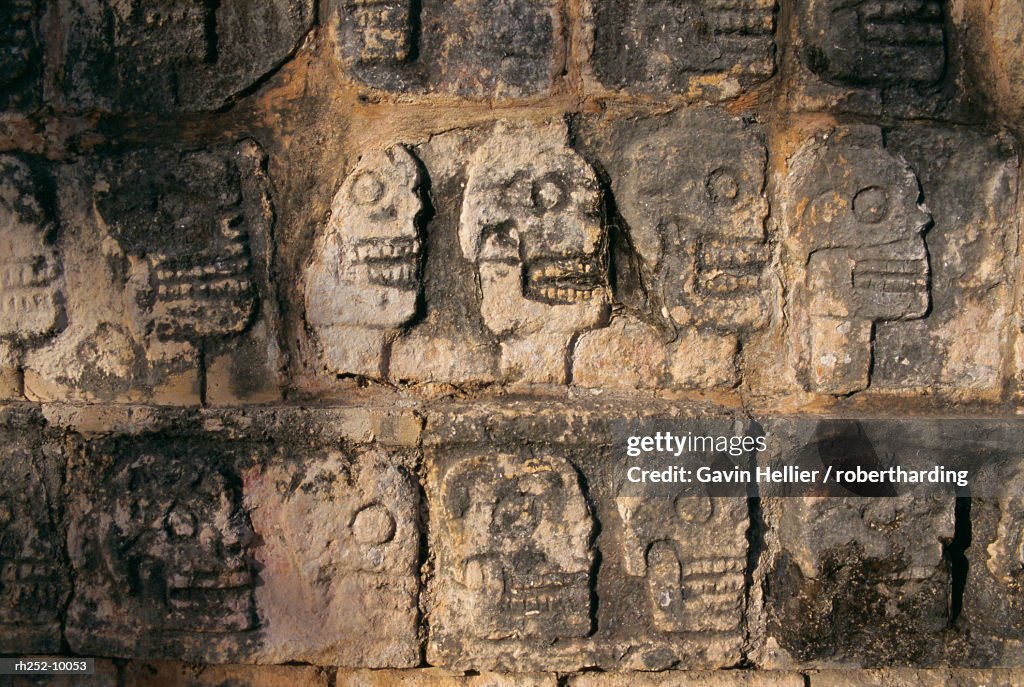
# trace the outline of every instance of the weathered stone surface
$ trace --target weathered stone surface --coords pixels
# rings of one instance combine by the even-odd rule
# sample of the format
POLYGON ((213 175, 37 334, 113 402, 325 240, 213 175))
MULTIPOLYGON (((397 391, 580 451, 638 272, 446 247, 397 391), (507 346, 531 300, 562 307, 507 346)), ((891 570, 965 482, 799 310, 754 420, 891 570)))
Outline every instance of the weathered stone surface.
POLYGON ((254 554, 262 579, 254 594, 263 620, 260 660, 275 663, 299 661, 322 665, 382 667, 412 667, 419 663, 418 619, 419 503, 410 460, 404 465, 396 457, 373 451, 351 459, 337 452, 313 454, 298 462, 274 462, 245 474, 245 496, 259 544, 254 554))
POLYGON ((633 389, 656 388, 663 386, 667 359, 663 332, 649 324, 630 317, 618 317, 613 320, 609 327, 585 333, 580 336, 573 353, 573 383, 579 386, 596 388, 633 389))
POLYGON ((567 146, 567 133, 564 123, 538 127, 531 124, 514 125, 502 122, 473 156, 469 166, 458 235, 464 258, 475 264, 481 297, 480 311, 488 330, 501 341, 503 375, 513 380, 540 383, 565 383, 567 374, 567 350, 572 339, 581 332, 604 324, 608 309, 606 233, 602 223, 600 189, 594 172, 584 160, 567 146))
POLYGON ((591 547, 593 520, 573 465, 558 456, 520 457, 508 454, 480 453, 435 466, 430 482, 431 508, 440 526, 432 539, 437 557, 428 661, 458 668, 523 658, 527 665, 549 663, 547 656, 533 654, 548 644, 585 637, 591 633, 591 578, 595 555, 591 547))
POLYGON ((921 319, 930 309, 930 268, 923 233, 933 217, 921 203, 918 178, 906 162, 883 147, 881 131, 872 127, 851 127, 824 132, 813 139, 791 158, 781 204, 785 228, 785 268, 792 288, 788 302, 793 363, 807 390, 842 396, 867 388, 870 383, 876 322, 921 319))
POLYGON ((161 661, 143 663, 133 662, 125 666, 123 687, 232 687, 236 685, 250 687, 327 687, 331 684, 327 670, 309 666, 251 666, 231 665, 199 666, 161 661))
POLYGON ((55 225, 42 183, 38 181, 38 175, 26 161, 10 155, 2 155, 0 159, 0 226, 2 230, 0 248, 0 369, 9 380, 6 384, 0 383, 0 398, 19 397, 21 392, 21 359, 25 348, 37 345, 49 338, 66 322, 60 260, 54 246, 55 225))
POLYGON ((745 90, 768 79, 774 72, 776 3, 772 0, 699 0, 683 3, 648 0, 633 3, 626 0, 591 0, 592 63, 596 77, 606 88, 661 95, 682 95, 715 100, 737 96, 745 90))
POLYGON ((263 152, 253 141, 245 140, 236 145, 200 150, 169 148, 138 149, 110 158, 95 169, 86 161, 61 172, 61 211, 70 229, 61 242, 65 254, 73 257, 65 262, 70 326, 49 346, 26 357, 26 393, 38 399, 139 400, 187 404, 198 402, 204 392, 201 371, 212 371, 222 395, 242 401, 277 390, 281 354, 276 343, 277 303, 270 279, 273 212, 263 152), (234 371, 233 380, 225 380, 224 368, 234 371))
POLYGON ((997 112, 1005 123, 1019 131, 1024 121, 1024 38, 1024 7, 1012 0, 996 0, 986 3, 968 3, 965 8, 968 29, 973 35, 966 47, 971 57, 972 66, 980 73, 980 83, 978 87, 989 99, 991 108, 997 112))
POLYGON ((42 58, 43 48, 39 28, 39 19, 41 15, 41 3, 37 0, 9 0, 0 9, 0 75, 0 112, 33 110, 39 104, 42 85, 42 58))
POLYGON ((93 675, 64 675, 32 676, 24 675, 11 677, 7 676, 0 676, 0 687, 120 687, 118 666, 112 661, 104 659, 95 659, 93 675))
POLYGON ((558 680, 556 675, 536 674, 514 674, 484 673, 466 676, 432 668, 403 671, 368 671, 338 672, 334 684, 339 687, 556 687, 558 680))
POLYGON ((1024 495, 1024 473, 1018 461, 1011 459, 996 464, 985 470, 973 487, 974 492, 985 494, 983 498, 973 498, 970 503, 971 544, 966 551, 968 566, 963 602, 963 625, 969 633, 968 661, 976 665, 1024 665, 1024 553, 1024 495))
POLYGON ((334 200, 328 224, 317 240, 305 276, 306 321, 317 334, 324 364, 329 372, 381 378, 385 371, 384 347, 416 313, 420 284, 420 259, 421 245, 417 220, 423 206, 420 196, 421 177, 417 162, 403 146, 394 146, 384 151, 372 151, 364 155, 354 171, 346 178, 334 200))
POLYGON ((802 687, 805 683, 802 675, 795 673, 785 673, 770 671, 738 670, 724 671, 671 671, 653 674, 649 673, 607 674, 589 673, 570 678, 569 687, 760 687, 802 687))
POLYGON ((231 453, 207 440, 151 436, 93 442, 70 470, 68 550, 77 582, 68 612, 67 638, 71 648, 79 654, 147 658, 166 658, 213 663, 226 662, 250 653, 258 625, 255 598, 257 572, 253 563, 254 530, 243 505, 241 484, 231 453))
POLYGON ((792 50, 790 54, 791 92, 792 104, 803 109, 824 109, 875 115, 886 113, 912 117, 924 115, 957 118, 963 106, 962 61, 959 44, 959 10, 943 0, 912 0, 908 2, 888 3, 869 0, 847 3, 837 0, 801 0, 795 7, 792 23, 792 50))
POLYGON ((1019 180, 1019 160, 1008 137, 973 130, 906 127, 887 132, 887 147, 907 160, 916 171, 921 184, 924 201, 935 223, 927 232, 932 307, 924 319, 879 322, 876 326, 872 386, 926 392, 965 390, 996 398, 1001 392, 1010 322, 1012 267, 1007 261, 1016 241, 1015 219, 1018 215, 1016 196, 1019 180))
MULTIPOLYGON (((758 568, 763 581, 767 647, 774 647, 763 660, 768 667, 792 665, 839 667, 932 666, 942 657, 945 630, 950 620, 951 568, 943 550, 954 538, 954 493, 948 489, 917 493, 889 483, 862 484, 853 490, 862 496, 827 496, 823 494, 851 493, 835 485, 817 487, 822 496, 787 496, 788 485, 760 486, 766 544, 758 568)), ((963 429, 921 426, 911 431, 903 423, 862 425, 855 421, 827 420, 790 427, 780 422, 768 424, 769 451, 758 459, 761 465, 771 465, 774 458, 810 468, 847 468, 882 469, 895 464, 910 468, 922 455, 941 464, 972 452, 968 446, 954 448, 942 435, 963 437, 963 429)))
POLYGON ((0 644, 4 653, 57 652, 61 647, 61 614, 71 590, 63 543, 64 507, 62 498, 64 459, 58 445, 44 434, 40 417, 33 413, 8 408, 0 410, 0 471, 4 476, 0 483, 0 644))
MULTIPOLYGON (((771 259, 765 226, 769 211, 765 190, 767 155, 764 133, 759 125, 716 109, 677 112, 669 116, 586 125, 584 137, 586 148, 609 174, 617 208, 624 222, 629 256, 636 258, 640 287, 626 284, 626 270, 617 270, 616 297, 646 311, 644 318, 658 320, 663 328, 677 335, 665 337, 671 376, 659 385, 705 389, 736 384, 739 343, 767 325, 772 282, 765 271, 771 259), (709 138, 706 131, 717 131, 717 136, 709 138), (641 299, 628 292, 641 292, 641 299)), ((649 375, 659 375, 660 359, 655 356, 649 375)), ((629 262, 616 255, 618 264, 629 262)))
POLYGON ((450 93, 465 96, 515 98, 547 93, 562 66, 562 20, 557 2, 550 0, 461 0, 455 3, 444 0, 332 0, 324 16, 337 41, 337 55, 346 72, 361 83, 386 91, 450 93))
POLYGON ((314 22, 313 0, 275 0, 263 3, 258 13, 244 0, 228 0, 217 2, 177 0, 157 6, 138 0, 59 0, 62 35, 62 87, 66 104, 72 108, 126 111, 147 113, 215 111, 282 63, 293 51, 314 22))
POLYGON ((1019 684, 1023 676, 1019 671, 1007 670, 964 670, 956 669, 920 670, 897 669, 893 670, 866 670, 824 671, 810 674, 810 687, 999 687, 1012 687, 1019 684))

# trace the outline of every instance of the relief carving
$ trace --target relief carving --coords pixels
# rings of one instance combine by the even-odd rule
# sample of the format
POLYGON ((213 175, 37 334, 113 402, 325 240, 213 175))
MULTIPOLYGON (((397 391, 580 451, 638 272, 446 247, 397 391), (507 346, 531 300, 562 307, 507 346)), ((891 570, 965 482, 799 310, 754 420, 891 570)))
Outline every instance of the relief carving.
POLYGON ((943 77, 946 65, 945 27, 941 0, 854 0, 811 0, 806 21, 799 22, 804 34, 803 57, 809 69, 825 81, 836 85, 881 88, 904 85, 932 85, 943 77))
POLYGON ((735 95, 739 89, 766 80, 774 73, 774 41, 776 4, 774 0, 650 0, 630 3, 622 0, 595 0, 595 64, 599 77, 606 86, 635 90, 685 94, 694 90, 722 96, 735 95))
POLYGON ((383 667, 412 667, 418 663, 417 624, 419 533, 417 488, 407 468, 383 453, 371 452, 350 460, 337 453, 291 465, 276 463, 246 476, 246 501, 250 504, 254 528, 262 543, 255 554, 261 569, 261 585, 255 590, 261 613, 270 619, 263 640, 268 660, 383 667))
POLYGON ((0 304, 0 396, 20 396, 22 354, 27 347, 31 347, 50 337, 63 327, 65 316, 61 274, 61 264, 53 243, 54 225, 39 196, 39 189, 31 169, 26 163, 12 156, 0 156, 0 304), (7 384, 2 383, 8 377, 7 384))
POLYGON ((619 497, 615 501, 624 527, 623 558, 626 575, 643 578, 652 624, 657 631, 665 633, 692 632, 739 633, 743 622, 747 552, 748 507, 744 498, 681 496, 675 498, 619 497))
POLYGON ((578 333, 604 324, 609 306, 607 236, 602 221, 601 194, 595 173, 584 160, 567 146, 567 130, 563 123, 538 129, 530 125, 515 127, 502 124, 476 152, 470 163, 459 228, 459 239, 463 256, 476 265, 481 296, 481 312, 486 326, 502 343, 502 373, 529 382, 565 383, 567 348, 578 333))
POLYGON ((306 269, 306 320, 316 333, 327 370, 337 374, 354 374, 377 378, 384 376, 383 348, 415 316, 420 293, 420 234, 417 221, 423 205, 420 193, 421 176, 417 161, 400 145, 385 150, 367 153, 343 183, 335 198, 327 226, 315 242, 312 258, 306 269))
POLYGON ((919 202, 921 192, 917 177, 905 161, 884 149, 880 131, 870 126, 838 130, 807 145, 791 160, 786 185, 787 244, 795 276, 791 302, 807 334, 806 341, 793 346, 800 359, 798 366, 809 390, 843 396, 869 387, 875 322, 922 319, 930 306, 929 260, 923 236, 932 219, 926 207, 919 202))
POLYGON ((67 572, 63 564, 62 527, 59 508, 60 498, 59 468, 46 449, 31 439, 24 428, 3 427, 0 431, 0 469, 5 477, 0 482, 0 643, 6 651, 32 652, 37 651, 55 652, 60 650, 61 640, 60 616, 70 588, 67 572))
POLYGON ((81 652, 100 652, 116 656, 165 654, 179 658, 200 657, 207 661, 238 647, 243 634, 257 627, 254 591, 257 582, 252 561, 253 529, 243 507, 240 480, 210 446, 163 441, 157 446, 115 447, 110 456, 90 451, 92 466, 77 466, 68 538, 70 555, 78 583, 69 611, 68 636, 72 647, 81 652))
POLYGON ((37 0, 8 0, 0 6, 0 110, 32 104, 38 96, 38 85, 42 52, 37 31, 37 21, 39 9, 37 0))
POLYGON ((412 0, 346 0, 343 5, 344 14, 341 29, 345 38, 346 48, 353 52, 358 62, 366 64, 405 63, 415 51, 413 4, 412 0))
POLYGON ((464 459, 448 469, 440 484, 439 506, 444 519, 441 545, 446 597, 446 632, 455 636, 466 633, 478 639, 492 641, 512 639, 546 642, 586 636, 591 632, 591 602, 590 581, 594 559, 590 546, 593 522, 573 467, 557 456, 520 459, 507 455, 489 455, 464 459))

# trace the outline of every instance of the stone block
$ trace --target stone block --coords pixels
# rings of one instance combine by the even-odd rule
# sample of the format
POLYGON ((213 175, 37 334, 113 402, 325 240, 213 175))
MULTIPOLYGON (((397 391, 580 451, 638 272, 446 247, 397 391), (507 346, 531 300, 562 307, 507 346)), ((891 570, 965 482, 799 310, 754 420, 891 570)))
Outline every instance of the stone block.
POLYGON ((652 325, 633 318, 620 317, 613 320, 609 327, 583 333, 579 338, 573 353, 573 384, 583 387, 621 389, 656 389, 664 384, 666 364, 665 335, 652 325))
POLYGON ((92 109, 146 113, 200 112, 218 110, 286 60, 312 26, 315 4, 310 0, 273 0, 262 4, 257 13, 246 0, 226 0, 222 2, 194 2, 179 0, 155 5, 137 0, 59 0, 62 69, 60 86, 66 105, 73 109, 92 109))
MULTIPOLYGON (((758 567, 763 577, 764 607, 767 620, 765 642, 776 651, 764 661, 768 668, 792 665, 835 667, 929 667, 942 659, 950 617, 951 573, 945 550, 953 540, 955 496, 950 487, 919 493, 891 483, 857 485, 852 491, 861 496, 839 496, 852 493, 832 484, 791 495, 788 486, 761 487, 766 545, 758 567)), ((779 422, 768 425, 769 451, 758 459, 766 466, 777 460, 824 471, 826 467, 880 469, 898 464, 907 469, 918 467, 914 461, 955 466, 959 456, 972 456, 970 445, 955 444, 967 429, 924 423, 910 427, 901 422, 863 424, 854 421, 825 420, 796 423, 793 428, 779 422)))
POLYGON ((506 674, 485 672, 474 675, 464 675, 433 668, 400 671, 369 671, 365 670, 348 672, 340 671, 335 678, 335 687, 556 687, 558 683, 557 675, 549 674, 506 674))
POLYGON ((886 132, 887 148, 908 161, 920 180, 923 201, 934 221, 925 234, 930 271, 931 309, 923 319, 884 321, 876 323, 872 386, 926 394, 941 390, 998 398, 1002 390, 1012 306, 1012 267, 1007 261, 1015 246, 1019 159, 1008 136, 973 130, 929 127, 906 127, 886 132))
POLYGON ((68 611, 67 640, 76 653, 140 659, 166 659, 200 663, 307 663, 379 668, 405 668, 419 664, 418 611, 420 550, 419 503, 412 456, 378 449, 340 453, 314 441, 296 441, 307 429, 275 433, 281 450, 242 434, 231 437, 225 428, 198 433, 186 418, 160 432, 87 440, 71 472, 69 550, 78 583, 68 611))
POLYGON ((715 100, 735 97, 770 78, 775 71, 775 13, 777 8, 774 0, 704 0, 682 3, 647 0, 632 2, 625 0, 590 0, 589 25, 593 70, 598 82, 607 89, 662 96, 679 96, 715 100))
POLYGON ((337 56, 347 75, 366 86, 397 93, 440 93, 471 97, 518 98, 547 94, 563 65, 563 22, 558 3, 553 0, 426 0, 420 3, 409 0, 332 0, 324 12, 325 21, 336 42, 337 56))
POLYGON ((317 239, 305 275, 305 300, 306 322, 316 333, 323 363, 329 373, 381 378, 386 370, 385 349, 404 325, 416 315, 419 302, 421 241, 418 219, 423 207, 419 164, 403 146, 394 146, 386 150, 367 152, 337 192, 327 226, 317 239))
POLYGON ((64 525, 64 457, 59 443, 45 431, 41 416, 25 408, 0 407, 0 471, 5 476, 0 483, 0 645, 5 653, 24 655, 60 651, 62 638, 61 619, 71 588, 62 533, 64 525))
POLYGON ((266 666, 214 665, 200 666, 161 661, 128 663, 124 669, 123 687, 224 687, 238 685, 249 687, 327 687, 331 684, 328 672, 323 669, 310 666, 266 666))
POLYGON ((791 287, 787 303, 792 364, 807 390, 839 396, 863 390, 870 385, 876 323, 919 320, 927 314, 931 305, 931 271, 923 233, 932 221, 932 214, 921 204, 919 178, 904 160, 883 145, 881 131, 873 127, 847 127, 814 135, 791 159, 779 204, 784 224, 784 269, 791 287))
POLYGON ((55 246, 57 228, 52 205, 52 184, 38 164, 33 164, 27 159, 11 155, 1 155, 0 160, 0 226, 2 230, 0 248, 0 374, 6 382, 0 385, 0 398, 21 398, 23 382, 23 359, 26 350, 38 347, 63 328, 67 320, 65 308, 61 260, 55 246))
POLYGON ((261 543, 254 553, 262 582, 254 594, 263 621, 260 660, 275 663, 299 661, 322 665, 382 667, 412 667, 419 663, 418 615, 420 530, 418 494, 411 461, 405 464, 382 452, 372 451, 350 458, 336 452, 309 452, 303 460, 272 463, 246 472, 243 484, 255 534, 261 543))
POLYGON ((171 148, 139 148, 109 158, 102 162, 81 161, 60 171, 60 210, 66 228, 59 247, 73 259, 65 262, 67 327, 50 345, 30 351, 25 360, 25 393, 36 400, 141 401, 169 404, 198 404, 208 390, 204 372, 212 375, 213 401, 262 399, 277 389, 281 357, 276 340, 278 311, 271 273, 273 210, 263 151, 252 141, 247 139, 233 146, 218 146, 203 150, 171 148))
POLYGON ((729 671, 668 671, 660 673, 648 673, 604 674, 594 673, 584 674, 571 678, 569 683, 570 687, 760 687, 801 687, 805 684, 803 676, 798 673, 790 673, 756 670, 731 670, 729 671))
POLYGON ((95 659, 93 675, 64 675, 0 677, 0 687, 120 687, 118 667, 114 662, 106 659, 95 659), (10 682, 4 682, 6 678, 10 682))
POLYGON ((0 74, 0 112, 21 112, 34 110, 40 105, 42 90, 43 58, 44 46, 39 26, 44 4, 38 0, 10 0, 0 8, 0 74))

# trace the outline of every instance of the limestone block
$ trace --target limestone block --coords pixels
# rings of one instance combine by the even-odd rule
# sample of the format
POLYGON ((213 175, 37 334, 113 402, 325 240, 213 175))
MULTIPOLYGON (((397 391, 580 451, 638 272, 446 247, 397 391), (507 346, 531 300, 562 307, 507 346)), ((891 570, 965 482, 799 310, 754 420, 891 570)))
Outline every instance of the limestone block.
POLYGON ((265 666, 215 665, 199 666, 162 661, 147 662, 131 662, 124 669, 124 687, 221 687, 228 685, 245 685, 249 687, 328 687, 330 683, 327 671, 311 666, 265 666))
POLYGON ((978 70, 981 76, 978 88, 989 98, 994 109, 999 113, 1006 124, 1020 131, 1024 116, 1024 24, 1024 7, 1012 0, 995 0, 987 3, 975 2, 966 4, 968 30, 972 32, 972 39, 966 46, 971 56, 971 62, 978 70))
POLYGON ((39 21, 42 14, 42 3, 37 0, 10 0, 0 8, 0 74, 0 112, 13 111, 27 111, 37 108, 41 97, 43 62, 43 46, 40 33, 39 21))
POLYGON ((328 224, 316 240, 305 274, 306 321, 316 334, 324 366, 332 374, 352 374, 376 378, 382 377, 385 371, 384 348, 416 313, 420 290, 421 243, 417 221, 423 205, 420 195, 421 176, 417 162, 403 146, 394 146, 386 150, 368 152, 342 184, 334 200, 328 224))
POLYGON ((922 116, 958 118, 964 102, 959 13, 954 4, 943 0, 915 0, 897 3, 881 3, 869 0, 847 3, 840 0, 799 0, 789 26, 793 49, 788 54, 790 78, 791 106, 806 110, 828 110, 872 115, 893 114, 906 117, 922 116))
POLYGON ((41 418, 27 411, 5 408, 0 411, 0 471, 4 476, 0 483, 0 644, 6 653, 21 654, 55 652, 61 650, 61 614, 70 592, 69 572, 66 567, 63 537, 64 508, 62 494, 64 463, 60 448, 43 433, 41 418))
POLYGON ((78 654, 141 658, 163 658, 214 663, 229 662, 251 654, 259 626, 255 597, 258 575, 252 554, 256 536, 244 505, 240 479, 228 450, 204 439, 149 437, 114 438, 88 444, 83 458, 70 467, 68 548, 77 583, 68 611, 66 632, 69 645, 78 654))
POLYGON ((0 386, 0 398, 18 398, 21 394, 22 359, 25 349, 41 345, 63 327, 66 321, 61 261, 54 245, 56 230, 51 208, 44 202, 42 175, 25 160, 11 155, 2 155, 0 159, 0 222, 2 242, 0 246, 0 374, 8 381, 0 386))
POLYGON ((480 312, 488 330, 501 342, 503 374, 509 379, 535 383, 566 383, 567 352, 572 339, 583 331, 601 326, 607 317, 609 297, 607 283, 608 264, 606 232, 602 222, 601 193, 594 170, 567 145, 567 130, 563 123, 541 126, 500 122, 486 142, 474 154, 469 165, 458 233, 462 255, 475 265, 481 295, 480 312))
POLYGON ((917 176, 905 161, 883 147, 880 130, 872 127, 850 127, 826 132, 812 138, 790 160, 780 204, 784 223, 785 266, 791 287, 788 301, 791 355, 794 367, 808 390, 833 395, 848 395, 870 386, 876 322, 916 320, 925 316, 931 304, 930 285, 931 272, 923 232, 933 219, 927 208, 920 203, 920 187, 917 176))
MULTIPOLYGON (((951 573, 944 550, 954 538, 955 495, 948 489, 908 491, 891 483, 864 484, 851 490, 860 496, 839 496, 851 493, 833 485, 815 487, 812 495, 792 494, 788 485, 761 486, 766 546, 758 566, 763 583, 767 646, 775 649, 763 662, 770 667, 798 665, 845 668, 860 667, 927 667, 941 660, 950 611, 951 573)), ((862 423, 839 420, 797 423, 795 433, 779 422, 768 426, 769 451, 758 458, 763 466, 771 463, 773 454, 785 462, 813 469, 844 468, 882 469, 897 464, 907 468, 939 464, 956 465, 957 455, 973 455, 970 442, 961 445, 966 427, 943 427, 940 422, 909 427, 904 423, 862 423)), ((999 427, 984 427, 992 432, 996 438, 999 427)))
POLYGON ((981 498, 972 498, 970 508, 971 530, 971 545, 966 552, 968 564, 967 581, 964 593, 964 625, 970 628, 971 649, 968 659, 973 665, 1024 665, 1024 561, 1024 516, 1024 473, 1015 459, 998 462, 986 469, 972 487, 973 492, 983 494, 981 498))
POLYGON ((661 387, 665 376, 666 358, 664 334, 651 325, 633 318, 620 317, 613 320, 609 327, 582 334, 577 342, 573 355, 573 383, 579 386, 595 388, 643 389, 661 387))
POLYGON ((445 93, 474 97, 518 98, 548 93, 563 63, 560 47, 563 29, 558 4, 552 0, 427 0, 418 3, 407 0, 332 0, 324 12, 326 24, 335 37, 338 59, 348 75, 363 84, 387 91, 407 93, 445 93))
POLYGON ((1018 670, 1005 669, 987 670, 946 669, 912 670, 906 669, 823 671, 810 674, 810 687, 915 687, 919 686, 926 687, 1013 687, 1020 684, 1023 674, 1018 670))
POLYGON ((277 663, 299 661, 322 665, 381 667, 412 667, 419 663, 418 614, 420 533, 417 488, 410 467, 376 450, 350 459, 336 452, 285 463, 277 461, 246 472, 244 488, 255 534, 261 541, 254 553, 262 582, 254 594, 263 620, 261 661, 277 663))
POLYGON ((364 671, 338 672, 335 683, 336 687, 556 687, 558 680, 554 674, 506 674, 485 672, 475 675, 463 675, 433 668, 400 671, 364 671))
POLYGON ((760 687, 802 687, 805 683, 801 674, 756 670, 731 670, 729 671, 670 671, 659 673, 600 674, 596 673, 583 674, 570 679, 569 687, 760 687))
POLYGON ((60 177, 61 211, 70 229, 63 238, 63 251, 75 257, 65 264, 70 326, 49 346, 26 358, 26 393, 41 400, 70 399, 196 404, 206 391, 202 373, 208 370, 215 381, 216 399, 247 400, 273 394, 280 384, 276 297, 271 279, 273 208, 263 152, 252 140, 245 140, 235 145, 208 149, 144 148, 132 150, 95 164, 85 161, 62 170, 60 177), (227 379, 234 371, 238 382, 227 379))
POLYGON ((688 3, 675 3, 646 0, 639 2, 624 0, 591 0, 590 25, 593 67, 597 80, 608 89, 665 96, 676 95, 714 100, 734 97, 771 77, 775 68, 775 19, 776 3, 772 0, 756 0, 745 2, 704 0, 688 3))
POLYGON ((924 319, 878 322, 875 335, 873 386, 919 392, 968 391, 998 397, 1002 390, 1011 317, 1013 268, 1006 259, 1014 251, 1017 218, 1018 156, 1007 136, 965 129, 903 127, 887 133, 887 146, 902 157, 918 172, 923 198, 935 223, 927 231, 932 309, 924 319))
POLYGON ((561 643, 589 636, 592 628, 591 578, 595 561, 591 542, 594 522, 574 467, 560 456, 519 457, 511 454, 480 453, 433 464, 428 484, 433 522, 439 523, 431 542, 437 558, 431 596, 433 606, 427 651, 429 663, 459 669, 477 667, 507 669, 511 662, 528 671, 566 661, 580 662, 584 657, 567 655, 561 643))
POLYGON ((156 113, 213 111, 221 107, 284 62, 313 24, 314 8, 313 0, 273 0, 262 4, 259 13, 245 0, 228 0, 216 3, 180 0, 154 5, 136 0, 59 0, 62 35, 61 58, 64 66, 61 85, 66 103, 73 108, 156 113))
POLYGON ((767 326, 775 282, 768 270, 771 259, 766 228, 769 206, 765 191, 767 158, 764 130, 757 124, 709 107, 662 116, 616 121, 591 120, 583 126, 583 148, 607 170, 629 248, 624 255, 616 254, 617 275, 616 298, 648 311, 645 315, 676 335, 667 337, 664 356, 669 358, 670 377, 664 385, 703 389, 736 385, 739 362, 736 355, 742 343, 767 326), (637 266, 635 279, 643 288, 627 285, 626 266, 633 260, 637 266))

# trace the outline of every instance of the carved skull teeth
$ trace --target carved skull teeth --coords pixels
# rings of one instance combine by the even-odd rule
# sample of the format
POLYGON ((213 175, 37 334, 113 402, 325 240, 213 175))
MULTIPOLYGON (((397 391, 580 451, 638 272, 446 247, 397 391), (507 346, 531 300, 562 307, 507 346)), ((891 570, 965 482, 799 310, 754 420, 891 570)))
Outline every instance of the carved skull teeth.
POLYGON ((383 264, 369 264, 369 279, 371 283, 407 290, 416 288, 416 265, 411 263, 387 263, 383 264))
POLYGON ((44 286, 57 277, 57 267, 51 262, 41 255, 39 259, 7 263, 0 270, 0 285, 7 289, 30 288, 44 286))
POLYGON ((410 260, 415 258, 419 252, 419 242, 415 239, 372 239, 359 242, 355 245, 356 260, 366 263, 381 261, 410 260))
POLYGON ((11 294, 5 294, 0 301, 0 314, 12 316, 22 313, 29 313, 41 310, 48 310, 55 307, 54 295, 50 290, 30 289, 11 294))

